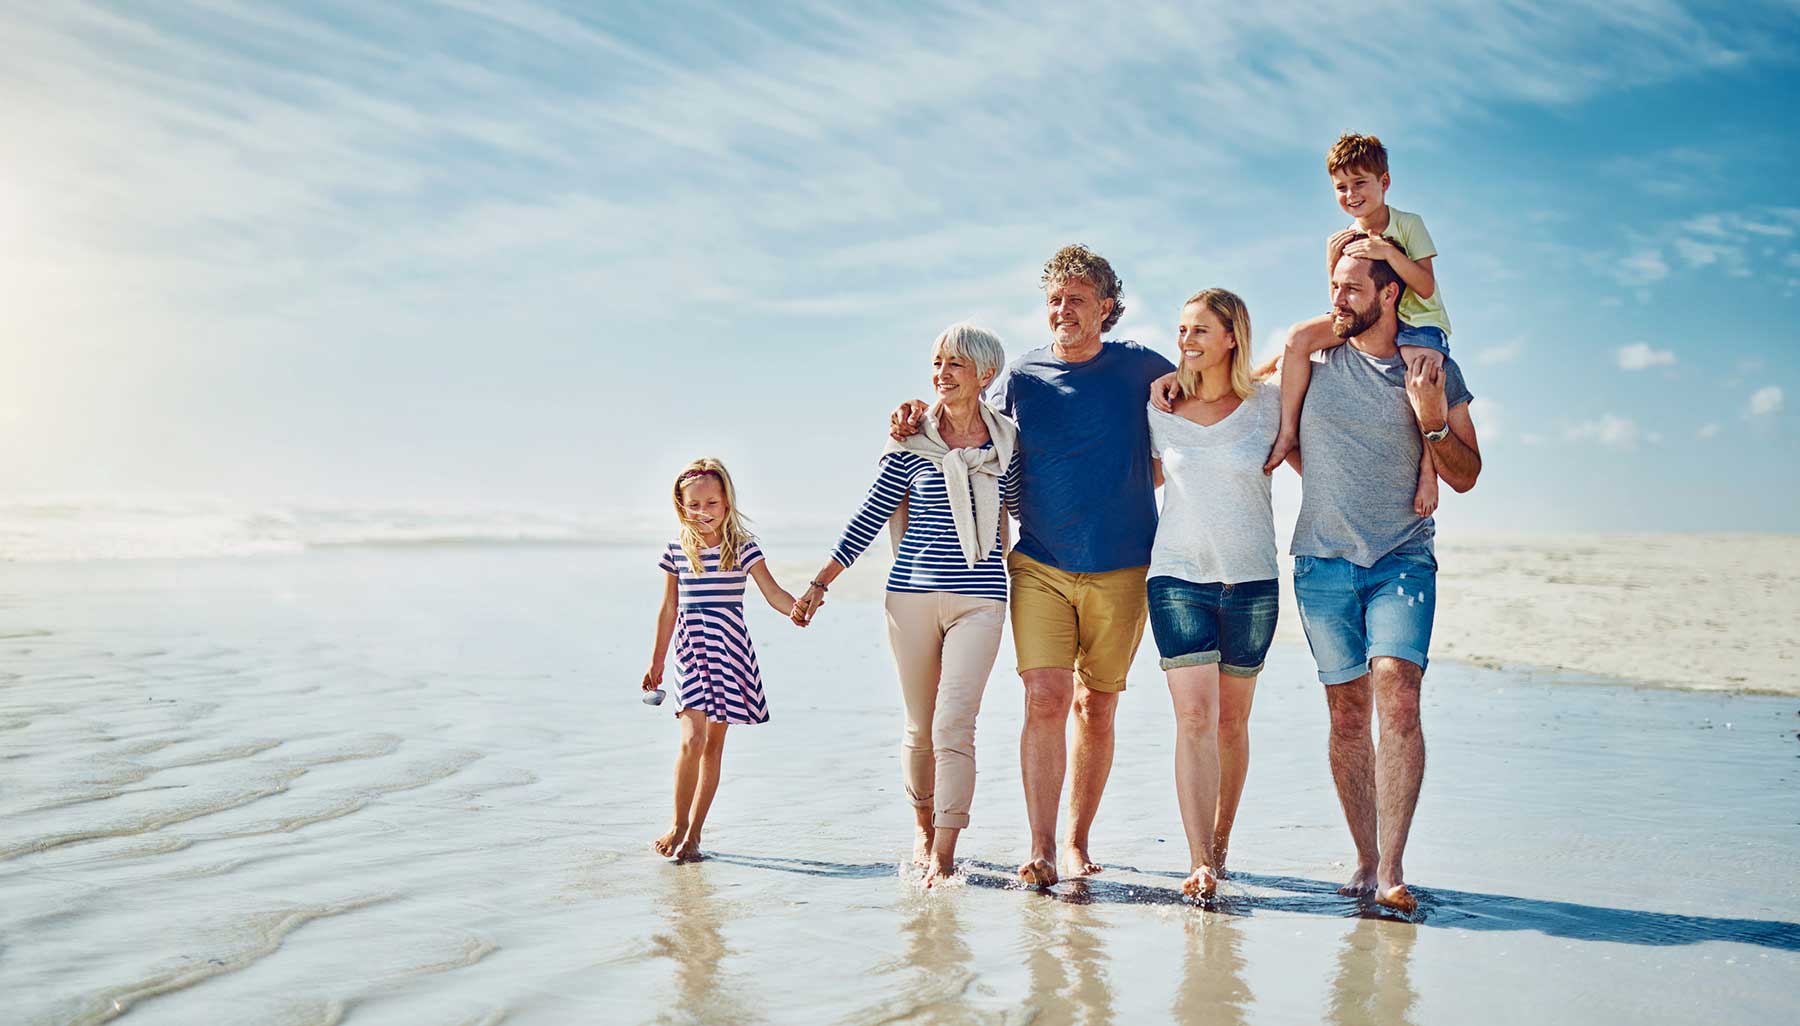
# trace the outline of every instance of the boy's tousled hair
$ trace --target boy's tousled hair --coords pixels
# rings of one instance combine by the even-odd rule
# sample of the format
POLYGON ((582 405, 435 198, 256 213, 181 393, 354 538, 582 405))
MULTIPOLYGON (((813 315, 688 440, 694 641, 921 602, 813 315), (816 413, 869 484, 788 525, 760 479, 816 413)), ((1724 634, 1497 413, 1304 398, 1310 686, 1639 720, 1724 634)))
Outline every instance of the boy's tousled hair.
POLYGON ((731 477, 723 464, 715 458, 703 457, 688 464, 677 477, 672 490, 675 510, 681 526, 679 538, 681 546, 694 573, 704 573, 701 538, 697 527, 687 518, 682 495, 683 486, 693 480, 710 477, 718 481, 724 493, 727 507, 725 518, 719 526, 720 540, 719 571, 724 572, 737 569, 741 552, 751 536, 743 522, 748 519, 739 512, 731 477))
MULTIPOLYGON (((1208 288, 1195 293, 1183 305, 1183 309, 1190 305, 1201 304, 1213 313, 1235 342, 1231 368, 1231 386, 1238 399, 1248 399, 1254 391, 1251 350, 1251 322, 1247 306, 1238 295, 1222 288, 1208 288)), ((1183 366, 1178 368, 1178 383, 1184 395, 1189 397, 1198 396, 1200 389, 1200 374, 1183 366)))
POLYGON ((1108 261, 1081 244, 1073 244, 1061 248, 1044 266, 1039 285, 1046 290, 1072 279, 1081 279, 1092 285, 1099 294, 1100 299, 1113 301, 1112 310, 1100 327, 1103 333, 1109 331, 1119 322, 1125 308, 1122 297, 1123 283, 1113 270, 1108 261))
POLYGON ((1345 133, 1328 149, 1326 165, 1328 174, 1333 174, 1343 171, 1363 171, 1376 175, 1389 174, 1388 154, 1377 136, 1345 133))

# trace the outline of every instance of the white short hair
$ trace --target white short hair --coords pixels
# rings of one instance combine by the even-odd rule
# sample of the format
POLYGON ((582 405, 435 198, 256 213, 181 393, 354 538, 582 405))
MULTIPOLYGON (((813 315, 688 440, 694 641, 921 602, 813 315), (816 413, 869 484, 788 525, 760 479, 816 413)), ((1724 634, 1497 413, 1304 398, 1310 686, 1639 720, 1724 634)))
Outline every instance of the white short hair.
POLYGON ((944 329, 934 342, 933 355, 942 354, 963 359, 972 363, 979 377, 997 373, 1005 365, 1006 357, 1003 345, 997 336, 968 322, 959 322, 944 329))

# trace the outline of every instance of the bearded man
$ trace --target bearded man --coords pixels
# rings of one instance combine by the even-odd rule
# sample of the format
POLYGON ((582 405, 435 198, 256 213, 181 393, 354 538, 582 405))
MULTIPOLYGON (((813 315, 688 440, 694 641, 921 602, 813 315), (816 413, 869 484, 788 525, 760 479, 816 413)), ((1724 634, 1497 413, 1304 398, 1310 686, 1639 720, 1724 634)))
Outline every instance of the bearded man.
POLYGON ((1413 511, 1421 451, 1429 445, 1440 479, 1460 493, 1473 487, 1482 465, 1468 406, 1471 397, 1456 362, 1404 364, 1396 347, 1397 305, 1405 287, 1388 263, 1344 255, 1331 273, 1332 334, 1315 354, 1291 342, 1287 357, 1315 360, 1300 424, 1303 496, 1291 547, 1295 596, 1331 714, 1329 761, 1358 857, 1356 872, 1339 893, 1372 897, 1382 905, 1411 913, 1418 902, 1405 886, 1402 859, 1421 785, 1426 755, 1418 705, 1435 610, 1434 520, 1413 511), (1379 750, 1371 734, 1371 711, 1380 721, 1379 750))

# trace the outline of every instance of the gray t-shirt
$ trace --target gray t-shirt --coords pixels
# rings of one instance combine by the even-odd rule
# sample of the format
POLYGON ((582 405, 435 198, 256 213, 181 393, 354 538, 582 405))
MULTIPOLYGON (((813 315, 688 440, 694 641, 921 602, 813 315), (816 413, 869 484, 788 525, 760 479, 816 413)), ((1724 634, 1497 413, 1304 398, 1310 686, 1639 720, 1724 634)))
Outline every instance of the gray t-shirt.
POLYGON ((1224 420, 1205 427, 1178 415, 1148 408, 1152 452, 1163 462, 1164 494, 1148 577, 1168 576, 1191 582, 1232 584, 1275 579, 1279 575, 1270 478, 1261 471, 1280 427, 1280 391, 1274 383, 1263 383, 1224 420))
MULTIPOLYGON (((1404 388, 1405 365, 1401 357, 1374 358, 1346 343, 1316 356, 1301 418, 1299 443, 1303 462, 1302 501, 1290 550, 1293 555, 1346 559, 1359 566, 1369 568, 1384 556, 1403 549, 1430 551, 1435 530, 1433 519, 1413 512, 1423 440, 1404 388)), ((1454 360, 1444 360, 1444 386, 1447 408, 1473 399, 1454 360)))

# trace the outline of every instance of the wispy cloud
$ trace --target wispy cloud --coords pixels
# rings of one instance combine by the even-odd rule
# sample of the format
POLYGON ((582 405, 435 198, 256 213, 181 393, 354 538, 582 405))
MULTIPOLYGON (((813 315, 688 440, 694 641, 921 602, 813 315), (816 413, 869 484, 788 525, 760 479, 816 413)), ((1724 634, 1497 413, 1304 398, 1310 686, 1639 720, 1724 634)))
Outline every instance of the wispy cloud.
POLYGON ((1720 433, 1721 429, 1720 425, 1716 423, 1708 423, 1701 426, 1697 432, 1697 436, 1701 439, 1711 439, 1715 437, 1720 433))
POLYGON ((1654 247, 1638 249, 1612 260, 1611 273, 1619 283, 1628 287, 1639 288, 1659 282, 1670 275, 1670 267, 1661 250, 1654 247))
POLYGON ((1619 367, 1625 370, 1632 371, 1642 370, 1657 366, 1672 365, 1677 362, 1673 352, 1666 350, 1658 350, 1643 342, 1637 342, 1619 348, 1616 352, 1616 360, 1619 367))
POLYGON ((1577 423, 1564 430, 1564 440, 1578 442, 1593 442, 1607 447, 1627 450, 1635 448, 1644 434, 1637 422, 1631 418, 1608 413, 1596 419, 1577 423))
MULTIPOLYGON (((214 482, 255 463, 302 489, 362 469, 378 485, 435 459, 441 479, 462 482, 480 445, 507 471, 540 449, 558 489, 600 421, 665 416, 664 381, 733 382, 716 401, 690 403, 669 433, 681 443, 744 434, 743 410, 776 406, 795 371, 840 376, 831 399, 859 403, 913 366, 899 344, 966 315, 1000 328, 1014 353, 1043 341, 1035 265, 1059 244, 1081 239, 1113 257, 1128 281, 1128 331, 1165 343, 1174 303, 1200 285, 1233 286, 1253 302, 1261 341, 1317 293, 1318 247, 1335 218, 1318 166, 1322 147, 1345 127, 1379 129, 1408 168, 1455 168, 1431 186, 1445 196, 1481 174, 1462 144, 1486 123, 1531 131, 1619 91, 1787 59, 1785 7, 1746 6, 1729 19, 1666 1, 1374 4, 1373 17, 1408 28, 1349 46, 1319 6, 1147 4, 1101 14, 1091 4, 803 3, 764 10, 711 2, 616 6, 518 0, 445 0, 433 6, 192 0, 139 6, 72 0, 0 12, 0 142, 10 157, 0 191, 11 368, 0 394, 16 434, 55 440, 0 459, 6 480, 35 480, 37 470, 214 482), (288 472, 295 453, 316 463, 312 477, 288 472)), ((1604 228, 1592 247, 1610 266, 1582 278, 1583 302, 1609 303, 1605 281, 1645 290, 1678 276, 1770 265, 1800 283, 1793 245, 1800 212, 1776 206, 1714 212, 1711 202, 1669 222, 1604 228)), ((1562 351, 1522 326, 1478 333, 1482 245, 1456 248, 1454 203, 1430 208, 1473 364, 1491 368, 1562 351)), ((1522 200, 1516 216, 1543 234, 1588 239, 1594 220, 1574 202, 1567 225, 1522 200)), ((1507 400, 1516 425, 1557 422, 1529 399, 1507 400)), ((1588 437, 1607 445, 1648 436, 1598 421, 1588 437)), ((1728 169, 1684 163, 1707 181, 1728 169)))
POLYGON ((1512 339, 1478 350, 1472 361, 1480 366, 1491 367, 1513 363, 1522 355, 1527 347, 1522 339, 1512 339))
POLYGON ((1784 407, 1785 397, 1783 389, 1777 386, 1768 386, 1757 390, 1749 397, 1746 412, 1749 417, 1763 417, 1777 413, 1784 407))

